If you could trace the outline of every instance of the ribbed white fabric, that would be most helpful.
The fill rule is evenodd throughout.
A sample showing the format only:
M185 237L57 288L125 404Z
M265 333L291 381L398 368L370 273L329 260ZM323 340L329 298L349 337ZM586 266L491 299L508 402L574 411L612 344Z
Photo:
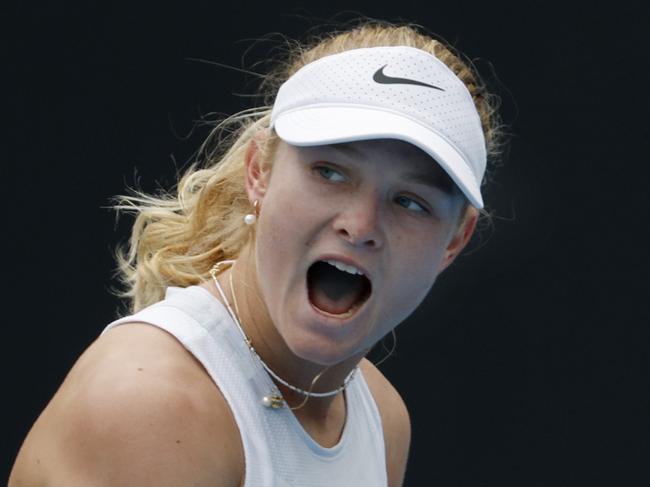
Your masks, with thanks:
M370 487L387 485L383 430L377 408L360 369L345 391L347 408L346 424L339 443L331 448L323 448L309 436L289 409L268 409L261 404L261 398L274 389L269 376L252 357L233 321L221 303L206 290L197 286L186 288L168 288L165 299L133 315L114 321L105 328L104 333L111 328L127 323L144 322L161 328L171 334L202 363L230 406L240 432L244 450L246 469L244 487Z

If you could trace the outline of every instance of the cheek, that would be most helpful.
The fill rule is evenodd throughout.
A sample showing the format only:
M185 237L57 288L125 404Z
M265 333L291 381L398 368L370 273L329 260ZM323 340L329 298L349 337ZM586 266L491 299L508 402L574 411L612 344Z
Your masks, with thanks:
M259 284L268 309L274 318L279 319L278 313L290 297L293 289L303 285L304 276L300 270L309 248L310 236L313 232L315 218L314 211L310 206L309 195L305 194L295 180L290 181L280 173L269 189L262 203L262 214L257 224L256 247L256 261Z
M298 193L290 195L285 193L269 202L265 209L265 213L258 223L257 244L265 251L267 259L283 259L292 256L296 258L301 257L296 254L298 248L304 245L305 236L309 230L309 226L313 219L313 215L300 201L304 201Z
M435 281L436 276L434 272L426 273L421 269L416 272L404 272L401 278L395 282L393 290L393 310L395 324L398 324L404 320L413 313L426 297Z
M304 254L332 214L335 202L330 194L320 194L300 168L292 171L281 172L274 176L268 192L263 202L265 215L260 221L260 232L259 237L264 239L266 244L274 247L274 251L285 254L290 248L293 253L299 252L294 257L299 258Z
M295 259L296 250L292 245L292 240L291 236L296 232L291 219L280 216L286 210L281 210L279 218L277 211L273 213L272 208L265 208L266 214L258 220L257 234L255 242L258 277L261 283L267 302L273 302L272 295L277 288L277 281L284 278L289 269L291 260Z
M390 287L387 292L391 297L392 314L398 322L403 321L419 306L426 297L437 278L438 270L444 254L444 246L441 239L431 238L423 238L420 245L414 246L413 243L419 240L413 235L412 238L401 239L401 245L398 245L400 258L394 259L395 265L391 270L392 277L388 281Z

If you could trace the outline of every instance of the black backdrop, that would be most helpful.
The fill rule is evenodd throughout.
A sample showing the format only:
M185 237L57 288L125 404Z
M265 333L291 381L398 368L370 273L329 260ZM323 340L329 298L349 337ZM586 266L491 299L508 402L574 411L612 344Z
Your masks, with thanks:
M6 478L22 439L80 353L115 315L120 302L108 291L113 283L111 249L128 234L128 220L116 223L107 201L136 181L146 190L172 185L177 169L187 161L207 131L191 127L202 112L232 113L250 105L250 98L234 95L254 91L254 76L188 60L195 57L248 69L267 54L272 44L250 41L274 31L296 38L340 11L353 9L371 17L418 22L442 36L473 58L503 100L505 120L513 134L510 153L485 198L497 216L493 225L439 281L432 296L398 332L398 351L381 367L404 396L412 414L413 440L406 485L478 486L649 485L650 467L647 253L648 109L648 9L643 2L586 3L400 2L357 2L299 7L285 2L197 2L120 6L113 2L9 2L2 7L8 59L4 64L6 102L2 178L5 207L3 213L3 371L2 478Z

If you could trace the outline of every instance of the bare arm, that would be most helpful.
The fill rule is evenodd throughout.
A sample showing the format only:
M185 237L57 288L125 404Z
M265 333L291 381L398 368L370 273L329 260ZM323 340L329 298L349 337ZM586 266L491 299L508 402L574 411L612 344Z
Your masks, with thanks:
M83 354L53 399L33 426L18 455L9 482L9 487L56 486L172 486L185 485L240 486L243 470L243 456L238 431L225 401L205 372L189 353L172 337L163 331L148 325L123 325L104 335Z

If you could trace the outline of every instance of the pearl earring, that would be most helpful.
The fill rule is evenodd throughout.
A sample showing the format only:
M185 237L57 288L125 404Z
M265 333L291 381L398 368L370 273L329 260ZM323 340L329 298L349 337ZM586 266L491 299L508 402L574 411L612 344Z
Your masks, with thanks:
M252 226L256 221L259 214L259 201L255 200L253 204L253 207L254 213L250 213L245 215L244 218L244 223L249 226Z

